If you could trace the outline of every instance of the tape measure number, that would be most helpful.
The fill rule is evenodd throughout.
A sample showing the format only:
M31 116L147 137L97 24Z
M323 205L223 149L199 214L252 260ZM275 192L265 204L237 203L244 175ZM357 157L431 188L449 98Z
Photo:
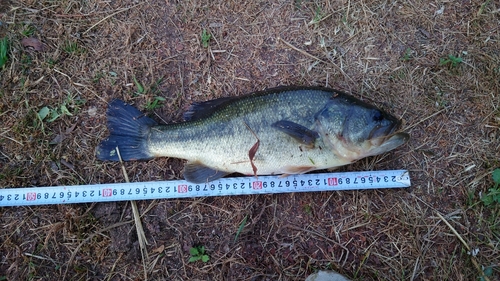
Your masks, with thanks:
M24 206L31 205L64 204L134 200L162 199L196 197L240 195L323 191L389 188L403 188L411 186L408 170L389 170L387 171L371 171L336 173L328 173L293 175L287 177L271 176L224 178L204 184L193 184L183 180L126 183L100 184L73 186L62 186L0 189L0 206Z

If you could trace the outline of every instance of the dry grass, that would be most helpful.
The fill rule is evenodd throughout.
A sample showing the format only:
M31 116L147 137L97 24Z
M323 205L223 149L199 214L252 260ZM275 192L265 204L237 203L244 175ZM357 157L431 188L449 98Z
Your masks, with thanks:
M279 85L322 85L344 90L402 117L412 138L408 145L380 157L363 160L343 170L404 168L411 171L413 186L408 190L387 190L313 193L137 202L147 240L147 258L142 258L130 204L122 203L5 208L0 210L0 277L9 280L143 280L145 273L149 280L302 280L317 269L332 268L356 280L476 280L481 277L500 280L500 233L499 208L485 208L479 198L492 185L490 172L500 165L500 51L499 4L494 1L299 1L248 2L232 1L136 1L12 0L0 2L0 38L7 37L11 43L9 61L0 74L0 187L12 187L115 182L125 182L119 164L98 162L94 155L96 144L106 136L105 119L106 101L120 97L144 109L158 96L166 98L161 108L149 112L159 121L176 122L189 103L224 96L232 96ZM172 159L158 159L153 161L125 163L131 182L180 178L183 161ZM37 120L37 113L44 105L60 112L63 103L71 113L51 122ZM208 263L187 263L192 245L204 245L211 259ZM35 37L45 45L41 52L22 45L24 37ZM450 55L464 59L455 67L438 63ZM201 33L204 28L213 36L208 48L202 47ZM236 231L246 215L249 219L235 243ZM141 92L133 79L145 87Z

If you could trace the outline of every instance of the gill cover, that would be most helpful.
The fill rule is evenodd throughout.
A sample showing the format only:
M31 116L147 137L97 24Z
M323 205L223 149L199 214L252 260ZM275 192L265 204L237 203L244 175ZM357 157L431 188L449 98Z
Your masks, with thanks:
M315 115L316 126L318 131L323 138L327 146L334 151L338 155L349 159L353 161L363 157L375 155L391 150L405 143L409 137L407 133L393 133L398 129L400 122L393 116L373 106L346 95L336 95L326 104L324 108Z

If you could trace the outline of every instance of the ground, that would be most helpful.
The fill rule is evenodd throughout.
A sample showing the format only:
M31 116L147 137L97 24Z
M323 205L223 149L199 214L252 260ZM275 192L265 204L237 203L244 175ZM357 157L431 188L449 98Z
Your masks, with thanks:
M359 161L339 170L408 169L413 183L406 189L309 193L137 201L147 244L142 255L130 202L0 208L0 280L303 280L318 269L333 269L355 280L500 280L500 204L485 205L483 200L493 186L492 171L500 166L500 7L497 1L372 1L203 1L3 0L0 4L0 39L8 39L7 61L0 71L0 187L17 187L71 185L125 181L119 164L98 161L95 156L96 145L107 136L105 112L109 101L116 97L130 102L161 123L180 122L184 111L192 102L239 95L280 85L310 85L336 88L389 111L403 120L403 129L412 136L406 145L383 155ZM131 181L182 179L183 160L163 158L144 162L129 162L124 164ZM209 262L189 262L190 248L204 245Z

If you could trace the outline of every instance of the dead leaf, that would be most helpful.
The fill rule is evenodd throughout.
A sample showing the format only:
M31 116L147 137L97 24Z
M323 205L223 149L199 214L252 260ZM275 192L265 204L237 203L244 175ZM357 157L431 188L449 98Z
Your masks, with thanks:
M51 170L56 173L59 171L59 167L58 166L54 161L50 161L49 165L50 165Z
M70 134L75 128L76 126L76 122L75 124L68 128L67 128L65 132L61 132L54 137L54 138L48 143L52 145L61 143L66 137L66 135Z
M68 134L72 132L75 128L76 127L76 123L71 126L72 127L67 128L65 133Z
M152 252L155 253L162 253L164 251L165 247L166 246L162 245L161 246L155 249L154 248Z
M68 168L72 170L74 170L74 168L75 168L73 164L70 163L63 159L61 159L60 162L62 164Z
M64 134L60 133L62 134L58 134L48 143L52 145L61 143L64 139Z
M21 44L26 48L32 49L36 51L44 51L44 46L42 42L36 38L32 37L28 37L30 38L25 38L21 40Z
M97 108L95 107L90 107L87 112L89 115L89 116L93 117L97 115Z

